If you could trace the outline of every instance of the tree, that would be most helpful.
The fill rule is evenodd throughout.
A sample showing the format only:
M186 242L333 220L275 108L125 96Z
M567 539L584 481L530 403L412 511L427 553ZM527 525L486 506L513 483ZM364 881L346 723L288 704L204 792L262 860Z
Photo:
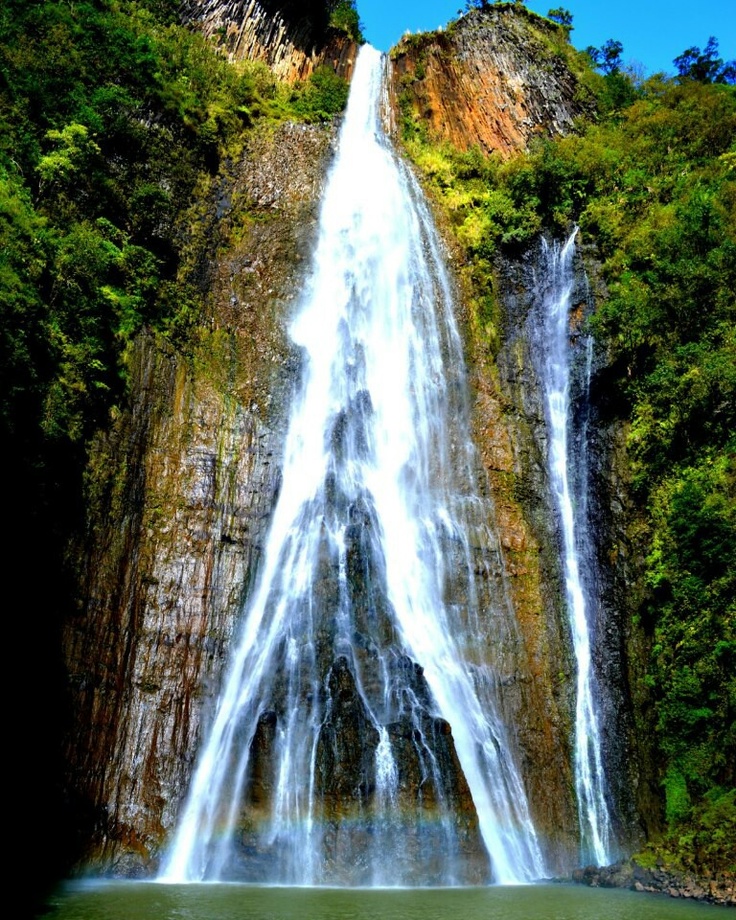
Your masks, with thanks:
M693 81L704 83L721 83L736 84L736 61L724 62L718 55L718 40L712 35L703 50L696 46L690 47L672 61L678 71L678 78L680 82Z
M329 24L334 28L340 29L350 36L355 42L362 43L364 39L362 31L362 27L356 7L355 0L334 0L330 5L330 15Z
M96 142L90 137L88 128L83 124L72 123L65 126L61 131L53 129L46 132L46 137L56 145L52 151L41 157L36 168L40 176L42 186L68 182L87 165L92 156L101 152Z
M620 71L622 64L621 56L623 52L623 46L621 42L613 39L608 39L600 49L593 46L588 46L585 50L597 68L602 70L604 74L609 75L617 73Z
M560 7L551 9L548 11L547 18L559 24L569 33L573 28L572 24L573 20L573 16L571 12L564 8Z

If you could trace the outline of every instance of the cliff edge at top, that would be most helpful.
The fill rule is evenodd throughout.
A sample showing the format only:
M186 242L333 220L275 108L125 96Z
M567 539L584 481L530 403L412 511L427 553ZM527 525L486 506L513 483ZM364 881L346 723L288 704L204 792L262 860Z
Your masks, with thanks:
M328 65L340 76L350 79L358 45L346 32L329 26L328 4L320 0L300 4L270 0L183 0L180 11L182 21L198 28L234 61L246 59L265 62L278 78L291 82L307 79L319 66Z
M570 132L577 117L593 110L594 102L575 72L574 61L576 54L561 27L515 4L501 4L467 12L443 31L405 36L392 51L391 86L393 105L398 118L424 124L432 141L446 141L462 151L477 145L485 153L497 152L505 158L525 148L536 135L553 136Z

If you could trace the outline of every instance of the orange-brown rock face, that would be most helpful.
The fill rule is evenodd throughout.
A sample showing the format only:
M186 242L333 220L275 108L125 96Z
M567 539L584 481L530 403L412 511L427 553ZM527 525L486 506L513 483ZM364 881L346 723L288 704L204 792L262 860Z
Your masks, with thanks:
M230 60L251 60L265 62L278 78L291 82L307 79L319 66L330 65L341 77L350 78L358 46L343 33L333 29L317 32L310 20L284 16L280 11L268 11L263 0L186 0L182 5L182 18L198 28L227 54Z
M550 41L564 41L555 25L516 9L492 7L485 12L475 11L466 14L445 31L404 38L392 52L392 94L394 106L404 114L411 112L426 124L432 141L448 141L458 149L465 150L477 145L486 153L496 152L505 158L524 149L536 135L551 136L569 131L576 117L585 110L584 96L574 75L550 46Z

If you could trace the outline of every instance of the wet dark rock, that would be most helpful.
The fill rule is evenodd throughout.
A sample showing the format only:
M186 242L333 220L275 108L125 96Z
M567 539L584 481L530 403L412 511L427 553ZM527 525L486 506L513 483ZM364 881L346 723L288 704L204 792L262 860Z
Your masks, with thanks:
M576 870L572 875L572 881L592 887L621 888L661 895L734 907L736 903L736 873L722 872L710 877L675 870L659 865L651 868L640 865L634 858L603 867L589 866Z
M354 678L346 658L342 657L335 661L328 678L328 695L325 717L319 735L317 754L317 785L327 818L349 817L352 812L364 810L375 787L375 752L379 742L379 735L356 688Z

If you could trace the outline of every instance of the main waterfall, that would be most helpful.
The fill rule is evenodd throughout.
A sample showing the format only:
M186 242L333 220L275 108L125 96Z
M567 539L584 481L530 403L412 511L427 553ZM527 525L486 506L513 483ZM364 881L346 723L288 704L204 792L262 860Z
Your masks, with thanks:
M570 385L571 296L573 289L573 259L577 233L575 229L564 245L543 243L541 263L542 293L539 306L542 314L535 320L540 333L538 349L541 376L546 399L546 416L549 439L549 461L550 483L560 522L566 603L576 666L576 687L574 769L581 842L581 861L604 865L611 862L611 823L606 796L606 787L592 658L591 627L591 587L586 582L585 569L591 553L586 517L587 508L585 431L577 457L570 447ZM577 465L578 489L572 487L572 470ZM590 374L590 348L586 352L586 377Z
M162 880L236 879L292 884L407 884L518 883L542 877L546 872L520 773L514 732L503 720L503 684L517 630L505 594L498 546L475 480L476 459L470 438L462 351L439 243L416 183L393 151L380 125L384 59L366 46L360 50L338 149L323 200L314 266L290 330L302 356L301 383L293 403L283 462L283 478L257 583L247 604L216 712L201 747L188 794L161 875Z

